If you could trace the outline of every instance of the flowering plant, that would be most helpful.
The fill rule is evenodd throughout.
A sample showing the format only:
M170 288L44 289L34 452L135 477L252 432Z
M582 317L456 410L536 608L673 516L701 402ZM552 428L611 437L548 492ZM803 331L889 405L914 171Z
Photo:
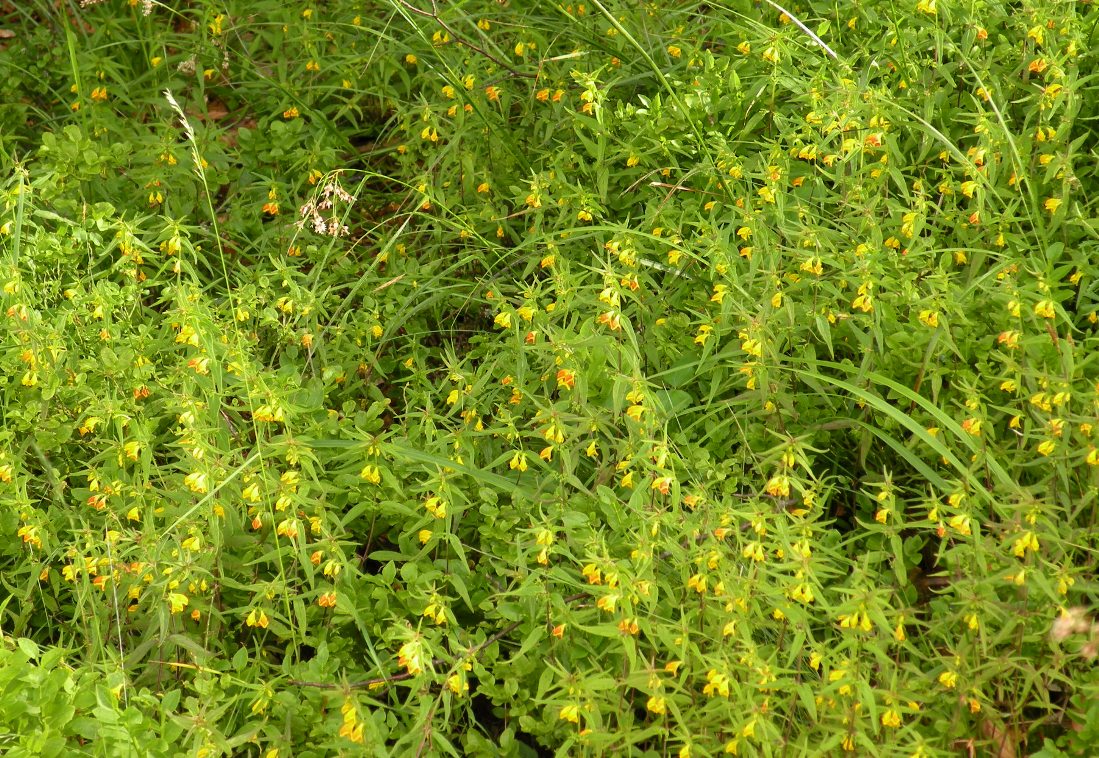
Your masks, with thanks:
M1 45L0 150L9 162L0 191L1 343L0 520L4 590L0 675L18 683L27 707L0 714L27 754L92 748L102 754L388 754L933 755L1027 749L1046 756L1095 753L1095 516L1099 481L1095 169L1094 3L890 3L712 6L695 3L296 2L84 3L80 9L34 0ZM30 729L26 715L44 707L46 730Z

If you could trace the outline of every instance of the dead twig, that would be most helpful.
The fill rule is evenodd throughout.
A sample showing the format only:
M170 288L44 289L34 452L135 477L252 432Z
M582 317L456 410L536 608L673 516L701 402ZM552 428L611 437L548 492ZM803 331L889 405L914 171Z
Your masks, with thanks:
M370 688L393 683L410 679L415 675L406 672L343 684L326 682L314 682L298 680L290 680L289 684L296 686L323 689L357 689ZM516 621L492 636L471 651L471 657L475 657L486 648L509 634L521 625L521 621ZM448 662L443 658L434 658L432 664L437 666Z

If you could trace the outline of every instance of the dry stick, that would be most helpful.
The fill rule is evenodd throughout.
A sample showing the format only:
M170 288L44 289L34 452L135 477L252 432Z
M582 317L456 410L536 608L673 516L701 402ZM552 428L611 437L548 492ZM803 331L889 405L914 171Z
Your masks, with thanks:
M299 686L323 689L358 689L410 679L413 675L408 673L349 683L345 685L325 682L312 682L297 680L290 680L289 684ZM494 635L478 646L471 652L474 657L490 645L506 636L516 629L522 622L518 620ZM586 592L580 592L562 599L567 605L588 596ZM436 665L445 663L447 659L439 658L434 658L431 664Z
M438 700L433 705L425 721L423 729L423 737L417 750L416 754L416 758L420 758L423 754L426 746L429 744L432 732L432 720L438 704Z
M501 60L492 54L468 41L451 28L448 24L441 19L438 8L437 0L432 0L431 4L432 8L431 13L415 6L405 0L396 0L399 4L410 12L433 20L453 37L454 41L483 56L510 72L512 76L523 78L537 78L536 74L523 73L513 68L506 62Z
M344 684L295 680L289 680L289 684L297 686L324 689L359 689L373 687L379 685L397 682L413 678L413 674L407 672L400 674L353 682ZM487 647L503 638L519 627L522 622L517 621L497 633L476 647L472 652L472 656L476 656ZM438 665L448 662L443 658L434 658L431 665Z

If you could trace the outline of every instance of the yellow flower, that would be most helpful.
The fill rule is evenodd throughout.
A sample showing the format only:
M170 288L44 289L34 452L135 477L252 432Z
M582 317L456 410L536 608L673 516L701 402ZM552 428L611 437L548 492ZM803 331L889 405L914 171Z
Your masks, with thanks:
M1023 533L1024 534L1013 542L1013 554L1019 558L1024 558L1027 551L1037 552L1040 548L1040 544L1033 532L1027 531Z
M895 628L893 634L894 640L899 643L904 642L907 638L903 618L902 619Z
M938 678L939 683L947 689L953 689L957 683L957 673L953 671L948 670L941 673Z
M1043 456L1049 456L1056 448L1056 443L1052 440L1046 439L1038 445L1037 451Z
M447 622L447 618L445 609L441 604L435 603L430 603L425 609L422 614L423 617L431 618L437 625L445 625Z
M614 611L620 597L616 592L603 596L598 599L596 604L598 608L606 612L610 613Z
M258 422L270 423L275 422L281 422L285 420L285 416L282 409L273 407L269 405L262 405L253 413L253 419Z
M773 497L788 497L790 494L790 482L789 477L783 474L779 474L772 477L765 486L766 492Z
M671 486L675 480L672 476L655 477L650 488L652 490L657 490L662 494L666 495L669 494Z
M707 674L707 683L703 689L703 693L710 697L720 696L723 697L728 697L730 692L730 682L727 676L712 668Z
M167 600L172 614L179 614L188 605L189 601L188 597L185 595L180 593L170 592L167 596Z
M582 568L582 573L590 585L597 585L602 583L602 575L600 569L593 564L588 564Z
M423 672L425 665L423 645L418 637L403 644L398 651L398 664L406 668L409 674L414 676Z
M461 697L469 692L469 683L461 673L455 673L448 677L446 681L447 687L456 695Z
M928 310L924 310L919 313L918 320L926 326L930 328L936 328L939 323L939 315L936 311Z
M381 481L380 472L377 466L367 464L360 473L361 478L372 484L378 485Z
M200 339L198 334L190 324L184 324L179 329L179 334L176 335L176 343L180 345L193 345L199 347Z
M1008 330L1000 333L997 338L997 343L1003 345L1009 349L1017 349L1021 335L1021 332L1017 330Z
M791 592L791 597L795 600L804 604L810 604L814 601L815 597L811 587L805 583L801 583L793 588Z
M1043 318L1052 319L1056 316L1053 303L1051 300L1043 300L1034 305L1034 314Z
M298 534L298 522L294 519L284 519L276 526L276 534L292 539L296 538ZM279 507L278 501L276 501L276 509L281 510L286 509Z
M1043 204L1044 209L1052 214L1056 213L1063 201L1058 198L1047 198Z
M670 45L667 47L667 51L671 57L676 58L681 58L682 51L680 47L674 45Z
M982 431L982 421L977 418L971 417L964 420L961 426L964 431L973 436L980 436Z
M25 544L30 544L41 549L42 545L41 537L38 534L38 529L36 526L24 524L17 532L17 536L21 537Z
M751 559L757 562L762 562L765 558L765 554L761 543L757 542L751 542L743 549L742 553L743 557Z
M352 700L347 699L341 707L343 723L339 731L339 736L344 737L356 743L363 743L363 725L359 720L356 705Z
M700 574L695 574L689 578L687 585L688 589L693 589L700 594L705 594L707 589L707 576Z
M882 714L881 718L881 722L883 726L891 728L896 728L900 727L902 722L900 715L895 708L891 708Z
M559 712L558 716L559 720L564 720L575 724L579 722L579 707L573 703L562 707Z
M184 484L193 492L200 494L205 494L208 490L208 477L206 473L198 472L192 472L185 477Z
M1075 582L1074 578L1070 576L1061 576L1058 580L1058 585L1057 590L1060 595L1066 595L1069 589Z
M134 441L126 442L123 448L125 456L132 461L137 461L139 458L141 450L141 446L140 442Z
M964 514L959 514L952 517L948 522L950 526L964 536L968 536L971 535L971 520L969 516Z
M438 519L442 519L446 518L447 512L447 503L437 496L430 496L425 502L425 509L433 516Z
M872 296L869 292L859 295L852 301L851 305L852 309L859 309L866 313L873 311L873 303Z
M650 712L659 715L663 715L666 711L666 702L664 697L660 696L652 696L647 700L646 709Z
M746 338L741 342L741 349L747 354L754 357L762 357L762 344L758 339Z

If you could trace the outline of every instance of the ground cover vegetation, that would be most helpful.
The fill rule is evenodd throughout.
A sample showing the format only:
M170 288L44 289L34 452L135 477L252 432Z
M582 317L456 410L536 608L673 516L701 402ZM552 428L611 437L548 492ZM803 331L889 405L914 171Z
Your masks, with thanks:
M26 0L0 3L0 404L0 741L6 755L812 755L1095 755L1099 742L1095 557L1099 422L1096 5L1082 0L895 0L764 2L301 0Z

